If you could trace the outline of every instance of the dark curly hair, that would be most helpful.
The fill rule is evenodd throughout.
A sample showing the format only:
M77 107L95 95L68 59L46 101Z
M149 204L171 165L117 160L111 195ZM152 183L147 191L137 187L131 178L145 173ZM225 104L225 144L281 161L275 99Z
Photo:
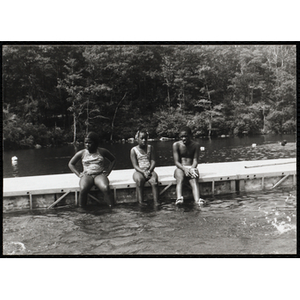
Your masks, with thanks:
M99 139L98 135L94 132L90 131L92 132L89 132L86 136L86 138L88 138L92 140L98 148L99 143Z
M188 135L192 136L192 132L190 128L191 127L186 126L182 126L184 127L181 127L179 133L183 132L184 131L188 133Z

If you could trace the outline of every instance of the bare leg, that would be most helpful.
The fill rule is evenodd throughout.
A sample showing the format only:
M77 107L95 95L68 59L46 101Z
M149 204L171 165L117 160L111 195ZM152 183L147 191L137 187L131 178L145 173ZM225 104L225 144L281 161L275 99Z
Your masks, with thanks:
M180 169L177 168L174 173L174 176L176 180L176 190L177 200L179 199L183 199L182 193L182 189L185 176L184 172Z
M93 177L86 175L84 175L84 176L80 178L79 186L80 186L79 204L80 207L85 206L86 206L87 202L87 197L88 193L94 184L94 180Z
M144 175L139 172L135 172L133 175L133 179L136 183L136 190L137 200L141 205L143 202L143 189L146 181Z
M200 191L198 181L198 179L190 179L189 181L192 188L192 191L195 203L196 202L198 202L200 198Z
M104 195L104 199L106 203L107 203L109 207L112 207L113 203L111 196L110 190L108 177L106 175L102 174L101 174L97 176L96 176L94 180L95 184L98 188Z
M149 180L149 182L152 188L153 197L154 205L158 205L159 204L158 199L158 176L156 172L152 172L152 176Z

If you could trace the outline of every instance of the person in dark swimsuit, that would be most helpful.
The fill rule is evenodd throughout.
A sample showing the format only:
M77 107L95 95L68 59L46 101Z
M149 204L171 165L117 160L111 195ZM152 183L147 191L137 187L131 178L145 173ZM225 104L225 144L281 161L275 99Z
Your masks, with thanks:
M149 182L152 188L154 204L158 206L158 175L154 170L156 162L155 162L153 146L147 144L148 138L148 134L146 130L137 131L136 138L138 145L132 148L130 154L131 161L135 171L133 175L133 178L136 183L136 189L137 199L140 204L143 204L143 189L146 182Z
M88 193L94 184L104 195L104 199L109 206L111 207L113 203L110 193L109 182L108 176L111 172L115 164L115 156L110 152L107 149L98 147L99 143L97 134L93 132L89 132L86 137L84 141L85 149L78 151L70 160L68 165L71 171L77 175L80 179L79 185L80 187L79 206L85 206L87 202L87 197ZM81 174L78 170L75 165L81 160L83 167L83 171ZM108 159L110 163L107 169L105 169L104 164L104 159Z

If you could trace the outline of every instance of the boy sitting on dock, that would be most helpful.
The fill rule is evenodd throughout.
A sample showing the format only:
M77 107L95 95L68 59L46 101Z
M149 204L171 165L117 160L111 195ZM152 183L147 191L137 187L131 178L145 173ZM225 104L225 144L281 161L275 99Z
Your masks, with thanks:
M111 207L113 202L111 198L109 184L108 176L111 172L115 164L115 158L113 154L106 149L99 147L99 142L97 134L93 132L89 132L86 137L84 141L85 149L78 151L70 160L68 165L71 171L77 175L80 179L79 186L80 184L79 206L85 206L87 203L87 199L88 193L94 184L104 195L104 199L107 204ZM83 166L83 172L81 173L78 171L75 165L80 159ZM108 159L110 163L107 169L105 169L104 164L104 159Z
M180 141L175 142L173 145L173 155L175 164L177 167L174 173L174 177L176 178L176 191L177 199L175 204L182 204L184 201L182 194L182 189L184 181L188 180L191 186L193 195L194 201L199 204L203 204L204 200L200 198L200 193L198 181L199 175L198 168L197 170L199 151L199 144L193 141L191 129L186 126L180 129L179 136Z
M149 182L152 188L153 197L154 205L158 205L158 176L154 169L156 164L153 147L152 145L148 145L148 133L145 129L141 129L143 130L138 131L135 137L138 143L138 145L132 148L130 154L131 161L135 171L133 175L133 179L136 183L136 189L137 199L140 204L143 204L143 189L146 182Z

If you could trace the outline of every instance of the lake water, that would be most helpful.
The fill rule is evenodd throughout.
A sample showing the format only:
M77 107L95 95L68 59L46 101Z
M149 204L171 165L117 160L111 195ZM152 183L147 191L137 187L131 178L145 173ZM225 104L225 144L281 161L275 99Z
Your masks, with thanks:
M212 139L199 139L198 141L206 150L201 152L199 158L200 163L225 162L229 161L250 160L258 160L296 157L296 139L295 135L266 135L264 136L246 137L240 138L236 137ZM68 162L75 153L75 148L71 145L62 147L6 151L3 152L3 174L4 178L19 176L30 176L69 173ZM100 145L111 151L116 157L117 161L115 169L127 169L132 168L129 155L131 148L136 144L128 143L116 143L114 144L106 144ZM172 153L172 145L174 141L169 141L159 142L151 142L155 149L156 155L157 166L161 166L174 165ZM18 162L17 166L12 166L11 159L14 156L18 156ZM286 140L288 144L281 146L278 142ZM250 145L256 144L255 149Z
M274 190L256 193L210 197L206 199L209 204L202 208L189 204L178 208L172 203L165 202L159 208L149 207L140 207L136 204L119 205L112 209L101 206L89 206L86 211L79 208L62 208L49 211L39 210L23 213L11 213L3 215L3 255L142 255L175 254L209 255L213 254L218 255L235 254L239 255L252 254L296 254L296 206L285 201L290 190Z
M265 254L269 255L284 254L297 254L296 188L278 189L249 193L237 193L229 195L217 195L213 197L206 197L208 204L201 208L192 204L186 204L181 207L175 206L173 202L167 200L157 208L152 206L140 207L136 204L120 204L112 209L99 205L90 205L85 210L72 207L58 208L50 210L36 210L24 212L3 213L3 255L154 255L226 255ZM296 149L295 136L261 136L257 137L233 138L198 140L206 150L200 153L200 163L283 158L296 157ZM65 147L3 152L4 177L70 173L67 164L75 150L72 146ZM115 154L118 160L116 169L132 168L129 159L129 153L133 143L102 145ZM158 166L173 165L172 150L172 141L167 142L151 142L156 150ZM15 154L19 159L17 174L12 168L11 158ZM281 146L278 142L284 139L288 141L286 146ZM257 147L251 147L254 142Z

